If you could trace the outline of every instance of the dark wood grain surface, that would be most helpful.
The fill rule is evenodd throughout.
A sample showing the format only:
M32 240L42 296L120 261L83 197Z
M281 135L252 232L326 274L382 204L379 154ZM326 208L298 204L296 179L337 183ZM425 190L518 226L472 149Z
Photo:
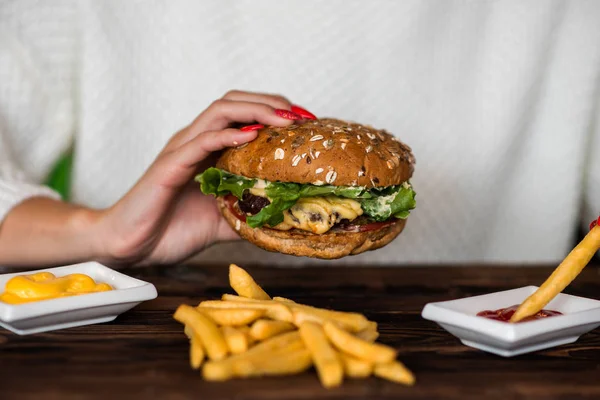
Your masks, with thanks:
M575 343L532 354L506 359L463 346L459 341L433 323L422 319L419 314L426 303L488 293L542 282L553 268L549 267L509 267L461 266L394 268L341 267L288 269L270 268L247 268L268 292L312 305L350 311L360 311L380 324L381 341L397 348L401 359L417 376L417 385L409 388L373 378L362 380L348 380L338 389L326 390L321 387L313 370L296 377L231 381L224 383L208 383L188 367L188 342L179 324L172 319L172 313L180 303L195 304L204 299L215 298L230 290L227 281L227 266L201 267L184 265L175 267L156 267L123 270L128 274L154 283L159 291L159 298L141 305L109 323L21 337L0 329L0 399L106 398L209 399L376 399L380 398L457 399L473 398L484 399L536 398L543 399L600 398L600 328L585 335ZM592 298L600 298L600 277L597 266L589 266L566 292ZM0 274L13 271L0 269Z

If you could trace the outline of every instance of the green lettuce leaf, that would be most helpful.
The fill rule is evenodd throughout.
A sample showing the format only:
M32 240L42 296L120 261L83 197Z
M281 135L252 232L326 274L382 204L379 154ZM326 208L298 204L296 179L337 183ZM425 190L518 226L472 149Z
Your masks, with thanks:
M232 174L220 169L214 168L210 168L195 177L195 181L199 182L201 186L201 191L205 194L211 194L217 196L222 196L230 193L241 199L244 191L254 186L256 180L246 178Z
M384 221L388 219L392 216L396 218L406 219L410 213L410 211L416 207L415 192L409 187L398 186L397 191L385 196L378 196L371 199L366 199L361 201L361 206L365 214L368 215L377 221Z
M281 197L289 199L305 197L312 197L333 195L336 196L354 199L361 198L369 198L372 196L362 187L334 186L328 185L320 186L305 184L288 183L276 182L272 182L267 186L266 191L267 195L272 198Z
M354 199L364 198L368 198L372 197L370 193L363 187L335 186L328 185L326 186L302 185L301 193L301 197L312 197L330 195Z
M247 216L246 223L253 228L265 225L274 226L284 221L284 211L292 207L297 201L297 199L291 200L287 200L280 198L275 198L269 205L265 207L258 213L251 216Z
M405 187L401 185L378 189L367 190L363 187L335 186L328 185L318 186L314 185L278 182L269 182L264 190L272 202L255 215L247 217L246 221L250 227L259 227L265 225L274 226L282 222L284 218L283 213L294 205L300 198L322 196L334 196L355 199L360 202L364 213L377 221L383 221L392 217L405 219L416 206L415 193L410 186ZM201 184L202 193L220 196L230 193L241 199L244 191L254 186L256 180L243 177L215 168L209 168L194 179Z

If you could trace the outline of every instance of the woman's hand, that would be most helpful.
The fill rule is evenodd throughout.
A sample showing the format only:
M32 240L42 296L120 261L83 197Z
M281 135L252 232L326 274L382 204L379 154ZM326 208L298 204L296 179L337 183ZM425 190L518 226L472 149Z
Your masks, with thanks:
M289 101L281 96L233 91L213 103L189 125L173 136L150 167L128 193L109 209L93 210L46 198L32 198L13 208L0 226L0 265L43 266L95 260L108 264L141 264L178 262L196 253L217 241L235 239L237 235L222 218L214 198L202 194L197 184L192 183L194 175L212 165L214 153L231 146L237 146L255 139L257 130L242 130L230 128L233 123L286 126L299 119L313 117L310 113L291 105Z
M300 117L289 111L292 105L284 97L235 91L227 94L221 99L216 101L196 118L190 125L174 135L147 171L130 191L112 207L101 212L98 221L101 261L108 263L172 263L187 258L217 241L234 239L238 237L221 216L213 197L203 195L192 179L198 172L212 165L211 154L230 146L237 146L255 139L257 134L256 130L245 131L229 128L232 123L255 123L279 126L287 126Z

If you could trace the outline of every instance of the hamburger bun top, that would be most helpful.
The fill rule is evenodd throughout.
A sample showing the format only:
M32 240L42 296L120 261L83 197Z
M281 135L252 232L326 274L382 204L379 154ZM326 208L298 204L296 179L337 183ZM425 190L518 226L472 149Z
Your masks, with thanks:
M238 175L270 181L290 182L307 184L344 186L385 187L400 184L410 179L413 173L415 160L410 147L383 130L377 130L369 126L332 119L321 119L306 122L300 125L293 124L287 127L275 127L269 126L259 130L257 138L253 141L238 147L225 150L217 163L217 167Z

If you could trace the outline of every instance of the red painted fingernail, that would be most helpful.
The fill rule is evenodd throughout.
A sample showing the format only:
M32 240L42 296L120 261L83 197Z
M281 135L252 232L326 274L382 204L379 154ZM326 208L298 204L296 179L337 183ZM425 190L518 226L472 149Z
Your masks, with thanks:
M316 120L317 118L315 115L303 108L296 105L292 105L291 107L291 111L294 112L299 115L305 119Z
M296 113L292 111L281 109L276 109L275 112L278 116L286 119L293 120L298 120L302 119L302 117Z
M595 226L600 225L600 215L597 220L592 221L590 224L589 229L592 230Z
M253 131L256 130L264 128L264 125L260 124L253 124L255 125L251 125L245 126L240 128L240 131L245 132Z

